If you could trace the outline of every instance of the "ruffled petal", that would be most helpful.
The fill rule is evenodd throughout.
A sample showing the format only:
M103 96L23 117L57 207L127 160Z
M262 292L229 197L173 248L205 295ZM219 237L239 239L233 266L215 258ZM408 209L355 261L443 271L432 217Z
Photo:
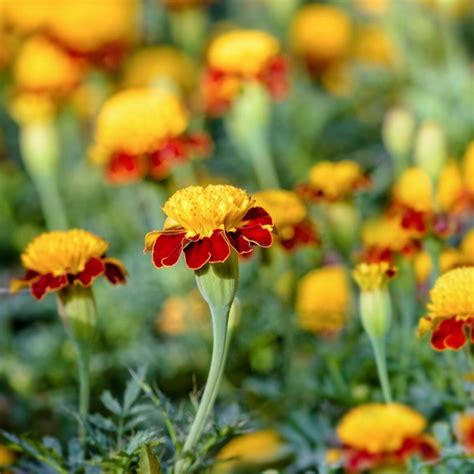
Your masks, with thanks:
M198 240L189 243L184 250L186 263L188 267L192 270L197 270L203 267L206 263L210 261L211 257L211 245L210 238L206 237L205 238Z
M224 262L230 255L230 246L228 240L226 239L224 231L220 230L214 230L209 240L210 246L210 263Z
M89 287L96 278L101 275L105 272L105 265L103 261L99 258L92 257L88 260L83 271L72 277L72 282L78 281L81 284L86 287Z
M30 286L33 280L34 280L39 277L39 273L36 272L32 270L27 270L23 278L12 279L10 283L10 290L13 294L17 292L21 289Z
M158 235L153 246L153 253L152 258L154 265L158 268L165 266L172 266L176 264L181 254L183 247L186 242L186 231L174 231L168 232L164 231Z
M124 266L120 260L112 258L104 258L103 261L105 265L105 275L108 280L114 285L119 283L123 285L126 281L127 272Z
M58 290L68 285L68 280L66 275L54 276L51 274L41 275L41 276L33 282L30 288L32 294L37 300L41 300L47 292Z
M262 226L264 225L273 226L273 221L271 217L266 210L261 207L254 207L249 209L245 215L242 220L247 223L243 226L239 227L240 228L255 226Z
M243 237L240 232L226 232L226 236L229 242L239 255L251 254L252 250L250 242Z
M252 243L257 245L261 247L267 248L271 246L273 241L273 237L271 231L267 229L258 226L255 227L241 228L239 230L242 236L246 239Z
M431 344L434 349L441 351L448 349L457 350L463 347L467 339L464 330L465 321L461 320L456 320L456 316L452 318L443 320L433 332L431 339Z

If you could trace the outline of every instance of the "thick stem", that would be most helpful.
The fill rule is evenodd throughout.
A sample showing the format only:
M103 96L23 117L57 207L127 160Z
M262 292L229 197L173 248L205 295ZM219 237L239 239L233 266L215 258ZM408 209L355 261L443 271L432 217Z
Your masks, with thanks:
M191 453L198 440L204 428L206 421L215 401L224 370L227 346L227 331L230 306L226 306L219 308L215 308L209 304L211 312L213 329L213 345L211 361L209 372L205 388L195 417L183 448L183 453ZM176 474L185 474L187 466L186 462L179 462L176 467Z
M79 412L81 420L79 431L79 436L82 444L84 444L86 439L85 421L86 421L89 411L90 397L90 373L89 369L90 355L89 349L82 344L78 343L76 344L78 361L79 385Z
M374 353L379 379L381 386L384 399L386 403L391 403L392 399L391 390L387 370L386 361L385 340L382 338L371 338L371 342L373 347Z
M46 222L47 228L50 230L58 230L67 229L67 220L66 215L58 187L56 176L51 173L46 173L31 176L36 186L40 199L41 205Z
M279 181L272 158L268 149L267 144L263 135L263 130L261 133L257 134L245 145L248 149L248 152L251 158L257 180L260 188L263 189L280 188Z

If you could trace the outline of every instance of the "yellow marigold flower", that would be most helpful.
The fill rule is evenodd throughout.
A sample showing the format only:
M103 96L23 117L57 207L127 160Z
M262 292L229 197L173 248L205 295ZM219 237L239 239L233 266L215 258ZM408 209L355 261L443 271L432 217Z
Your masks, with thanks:
M321 199L329 201L335 201L344 199L350 196L357 189L367 184L367 180L359 164L353 161L347 160L343 160L338 162L322 161L313 166L309 172L308 183L301 187L301 191L305 196L315 199Z
M229 185L209 185L205 187L192 186L179 190L169 198L162 209L167 216L163 230L149 232L145 238L145 252L153 250L153 262L157 268L175 265L183 251L189 268L196 270L208 263L223 262L230 258L232 248L239 254L249 254L252 250L252 244L267 248L272 245L273 220L263 208L255 205L255 201L243 190Z
M444 273L455 268L459 267L464 266L465 259L462 253L458 250L454 248L447 248L442 251L440 258L440 269L441 273Z
M355 81L351 66L345 61L341 61L328 66L322 73L321 78L321 82L325 89L336 96L344 97L349 95L354 89Z
M312 271L303 277L299 282L297 290L296 309L298 316L298 323L303 329L317 333L322 332L336 332L340 330L344 327L350 309L351 297L347 276L343 267L339 266L333 266L317 269Z
M377 26L365 26L357 31L355 39L353 54L356 60L368 64L384 66L389 66L393 65L397 56L393 42L384 30Z
M72 58L56 45L44 38L39 36L35 36L25 41L18 54L14 68L14 77L18 88L29 92L46 93L53 96L63 95L71 90L77 85L81 78L82 72L80 65Z
M464 346L467 340L465 329L474 327L474 267L460 267L443 274L437 279L434 286L430 292L430 302L427 306L428 313L422 326L426 329L430 324L432 333L431 340L432 347L437 350L453 349L457 350Z
M69 285L78 284L86 287L90 286L95 278L104 274L111 283L124 283L126 272L120 261L105 257L109 244L104 240L87 231L80 229L75 229L67 231L56 231L44 233L35 238L27 247L21 257L22 263L27 271L23 279L12 280L11 290L16 291L25 286L30 286L34 298L41 299L48 291L56 291Z
M127 90L116 94L105 103L98 116L96 127L96 143L102 147L111 151L119 150L134 154L141 154L150 153L158 149L166 139L179 135L186 129L188 122L187 114L178 96L168 91L144 88Z
M388 11L390 4L390 0L353 0L353 4L359 9L367 13L379 16L384 14Z
M431 257L429 253L425 251L421 251L415 256L414 261L414 266L416 281L420 283L427 282L432 272L433 264Z
M15 461L16 457L15 453L10 449L3 445L0 445L0 467L5 467L11 465Z
M455 419L455 427L454 431L458 440L463 446L465 450L471 457L474 453L474 412L467 412L458 415Z
M213 473L222 473L233 472L234 468L241 467L262 466L280 461L287 456L288 451L284 442L276 431L270 430L263 430L241 435L233 439L222 448L217 455L216 459L216 463L213 469Z
M311 4L303 7L297 12L291 26L291 45L296 55L305 60L311 72L317 73L331 64L340 61L348 52L352 34L350 19L343 10L329 5Z
M9 109L10 113L15 120L20 123L30 123L36 121L43 122L49 119L54 115L55 109L55 103L51 98L43 94L26 92L15 95L9 105Z
M305 207L299 196L295 192L278 189L270 189L255 193L253 196L259 206L267 210L272 217L277 231L279 241L285 249L290 250L299 245L310 244L317 243L318 240L311 222L307 218L307 212Z
M47 22L48 31L61 42L74 50L84 52L94 51L111 44L128 42L134 37L138 21L138 2L134 0L113 0L97 2L92 2L88 0L62 0L54 4L48 17Z
M207 62L210 67L227 73L231 73L246 76L253 76L264 70L267 65L274 57L278 55L280 48L278 41L272 36L265 32L256 30L239 30L226 32L216 37L210 45L207 55Z
M393 196L397 203L415 210L423 212L427 212L432 210L433 196L433 188L431 180L427 173L422 169L418 167L411 167L404 171L393 187Z
M402 448L405 440L416 438L422 434L427 424L424 417L409 407L398 403L383 404L375 403L368 403L357 407L349 411L343 418L337 428L337 433L343 444L357 450L366 451L372 454L381 454L392 453Z
M23 0L19 2L15 0L3 0L0 6L0 16L2 13L6 24L22 34L32 32L44 27L48 18L51 14L51 10L55 8L57 2L43 2L36 0Z
M470 265L474 265L474 227L465 235L461 243L460 248L462 253L466 260Z
M463 165L463 174L466 188L469 193L474 197L474 141L471 141L467 148L464 156Z
M437 199L442 210L446 212L451 211L462 197L463 189L463 182L458 164L452 159L442 170L439 179L437 193Z
M353 270L353 276L362 291L369 291L384 287L387 285L388 281L396 275L397 270L387 262L373 263L368 263L362 262Z
M124 86L129 88L151 86L159 85L163 81L171 82L171 84L178 87L182 91L188 93L192 90L197 74L196 66L193 62L187 55L177 48L170 46L161 46L139 50L128 60L125 66Z

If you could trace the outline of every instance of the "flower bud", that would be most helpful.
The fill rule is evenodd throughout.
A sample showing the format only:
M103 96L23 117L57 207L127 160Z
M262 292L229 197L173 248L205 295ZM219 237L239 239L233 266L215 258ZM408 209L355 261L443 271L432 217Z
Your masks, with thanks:
M96 333L96 310L94 297L91 288L87 288L79 285L74 286L69 286L59 291L57 300L58 306L58 312L69 335L76 344L83 345L89 344L94 340Z
M351 204L343 202L335 202L326 207L328 221L332 238L335 243L345 254L350 253L355 239L357 236L356 229L358 228L359 220L359 214L356 207Z
M423 169L435 183L436 182L447 159L446 141L444 133L440 126L434 122L424 122L417 134L415 148L415 164Z
M408 154L412 145L415 125L415 120L412 114L404 108L400 107L394 107L387 112L384 118L382 131L383 141L386 148L395 159L398 159L402 158Z

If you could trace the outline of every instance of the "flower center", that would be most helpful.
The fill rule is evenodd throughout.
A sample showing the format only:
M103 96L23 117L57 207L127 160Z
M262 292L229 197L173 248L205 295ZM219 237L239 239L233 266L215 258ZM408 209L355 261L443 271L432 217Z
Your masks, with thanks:
M106 251L108 247L108 243L102 239L86 231L79 229L75 229L67 231L55 231L42 234L32 241L27 247L21 258L23 264L27 269L35 271L41 274L53 273L55 275L61 275L67 273L72 274L76 274L82 271L90 258L95 257L101 257Z
M228 185L208 185L207 187L191 186L178 191L165 203L163 210L168 217L165 226L169 228L177 226L182 227L187 230L190 236L198 235L203 236L209 236L214 229L232 230L239 226L248 210L253 206L254 202L245 191Z

